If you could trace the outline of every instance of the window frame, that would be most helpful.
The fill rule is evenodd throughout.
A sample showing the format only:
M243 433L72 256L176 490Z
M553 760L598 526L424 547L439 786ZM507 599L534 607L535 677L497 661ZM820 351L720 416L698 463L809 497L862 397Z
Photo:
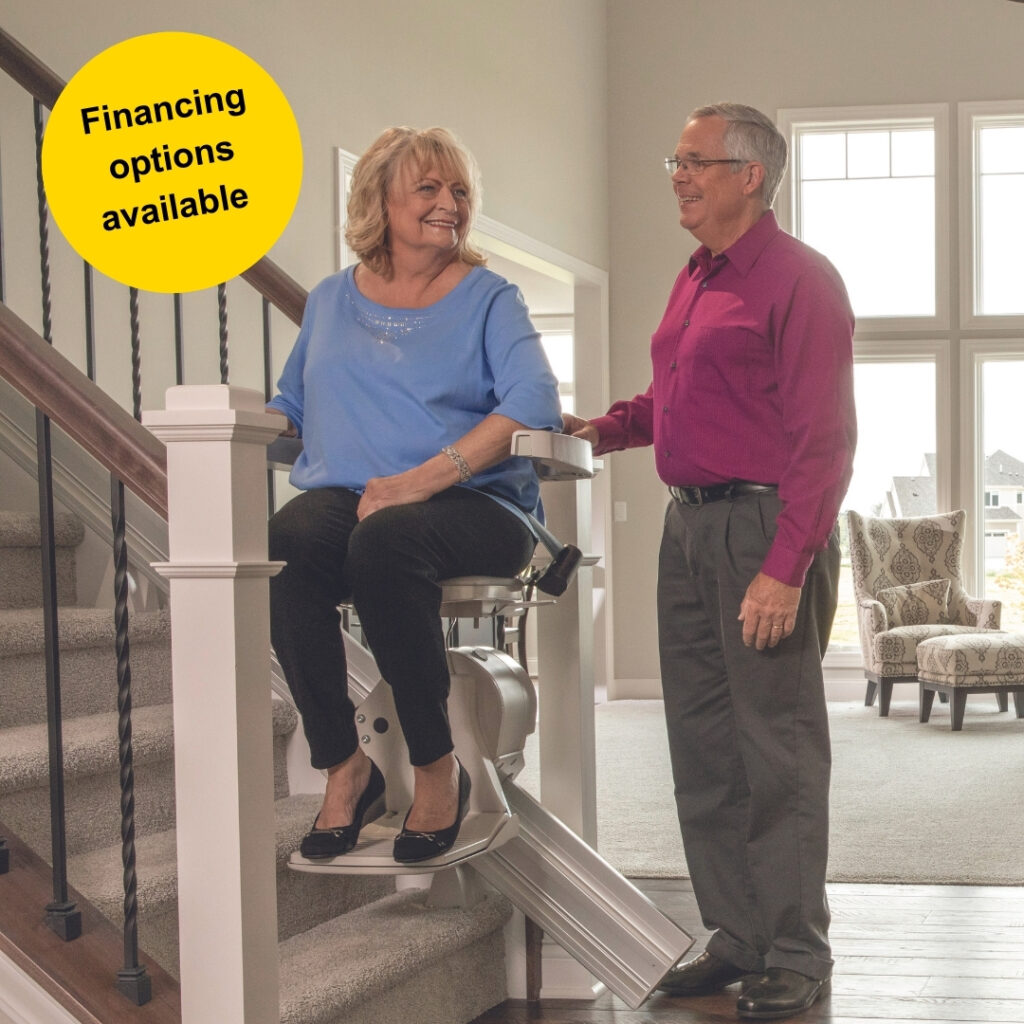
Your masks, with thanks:
M861 128L886 129L921 126L930 122L935 133L935 315L928 316L858 317L858 331L892 334L910 331L947 331L951 323L950 265L951 249L949 130L949 104L935 103L839 107L785 108L777 110L776 124L790 146L789 165L776 202L778 223L799 238L797 191L800 154L798 134L804 131L848 131Z
M980 280L980 239L978 230L980 198L978 167L979 138L975 128L977 122L984 122L991 126L999 123L1024 124L1024 99L1001 101L974 101L958 103L958 161L960 261L960 323L962 328L984 330L1024 328L1024 314L980 314L975 312Z

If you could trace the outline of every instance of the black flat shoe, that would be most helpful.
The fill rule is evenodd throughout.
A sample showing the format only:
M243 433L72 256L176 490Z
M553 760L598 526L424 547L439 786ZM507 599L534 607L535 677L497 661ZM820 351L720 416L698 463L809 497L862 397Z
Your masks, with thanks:
M377 765L371 760L370 778L356 805L353 822L349 825L327 829L316 828L319 813L311 830L303 839L300 846L300 854L309 859L328 859L345 854L355 847L362 826L381 816L385 810L384 796L385 790L385 780Z
M452 826L433 832L422 832L403 828L395 840L393 856L395 861L401 863L412 863L432 859L446 853L454 845L462 822L468 809L468 803L471 786L471 778L459 761L459 798L456 819Z
M756 973L740 968L706 951L694 959L684 964L672 967L656 986L658 990L676 996L698 996L714 993L735 982Z
M822 995L826 995L830 988L830 978L816 979L788 969L774 967L767 969L764 975L746 989L737 1001L737 1013L739 1017L751 1019L780 1019L800 1013L812 1006Z

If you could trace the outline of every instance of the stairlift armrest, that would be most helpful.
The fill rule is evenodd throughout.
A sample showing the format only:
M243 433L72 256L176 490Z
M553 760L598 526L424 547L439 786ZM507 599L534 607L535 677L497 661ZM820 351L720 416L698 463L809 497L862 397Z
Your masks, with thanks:
M520 430L513 434L511 445L511 455L530 458L541 481L575 480L592 478L600 464L595 466L592 445L583 439L570 435L543 430Z
M302 438L279 435L270 442L267 447L267 453L268 469L290 470L303 450Z

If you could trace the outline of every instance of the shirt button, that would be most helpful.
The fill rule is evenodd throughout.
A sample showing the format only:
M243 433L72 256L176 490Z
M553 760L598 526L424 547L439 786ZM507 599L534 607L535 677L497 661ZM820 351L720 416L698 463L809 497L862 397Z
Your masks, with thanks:
M662 454L664 458L669 458L671 457L671 453L670 451L666 451Z
M669 368L673 369L677 368L677 364L676 361L672 361Z
M684 327L688 327L690 325L690 321L691 320L687 319L683 321L683 325Z
M669 406L664 404L663 409L663 413L668 413L669 411Z
M701 287L702 289L706 289L708 287L708 283L709 282L706 281L702 282Z

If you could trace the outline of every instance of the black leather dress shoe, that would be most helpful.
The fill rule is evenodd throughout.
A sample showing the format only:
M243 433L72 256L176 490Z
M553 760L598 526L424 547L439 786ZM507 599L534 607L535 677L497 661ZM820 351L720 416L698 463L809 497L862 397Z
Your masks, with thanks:
M740 1017L754 1019L780 1019L797 1014L809 1008L823 995L828 993L831 979L815 979L788 969L774 967L767 969L765 975L747 987L737 1002L737 1012Z
M393 849L393 858L398 863L415 863L440 856L452 848L458 835L461 824L468 810L471 781L470 777L460 762L457 762L459 770L458 785L459 790L458 807L453 825L435 832L424 832L403 828L395 839Z
M754 973L723 960L706 951L694 959L682 965L671 968L658 985L657 989L675 996L698 996L717 992L728 985Z
M371 761L370 777L366 787L357 804L352 824L330 829L317 828L318 814L311 830L303 839L300 846L300 854L309 859L328 859L345 854L355 847L362 826L381 816L385 810L385 780L377 765Z

